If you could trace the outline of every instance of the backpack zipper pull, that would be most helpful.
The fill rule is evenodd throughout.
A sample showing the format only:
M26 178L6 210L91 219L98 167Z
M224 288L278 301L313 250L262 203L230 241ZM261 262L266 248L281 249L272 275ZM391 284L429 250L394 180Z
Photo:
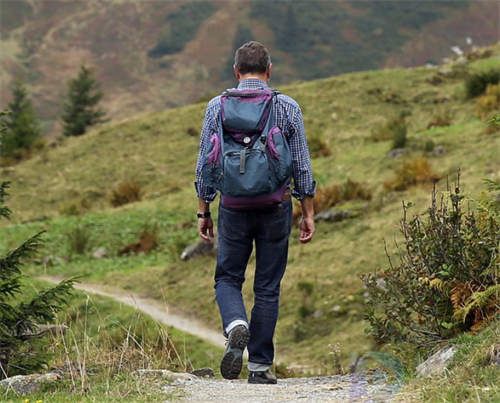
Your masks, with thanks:
M245 172L246 153L246 148L243 148L240 153L240 174L244 174Z

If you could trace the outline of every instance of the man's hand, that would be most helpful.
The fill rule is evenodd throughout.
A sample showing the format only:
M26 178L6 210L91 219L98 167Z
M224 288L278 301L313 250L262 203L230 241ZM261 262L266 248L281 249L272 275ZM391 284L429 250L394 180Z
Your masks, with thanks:
M200 237L204 240L207 241L211 242L213 240L214 236L213 226L213 222L211 218L199 218L198 221L198 229Z
M314 206L312 197L306 197L301 200L302 217L299 226L300 231L299 240L302 243L307 243L311 240L313 236L315 231L314 216Z
M314 234L315 230L314 218L312 217L302 217L299 226L300 232L299 239L300 243L308 243L312 238Z

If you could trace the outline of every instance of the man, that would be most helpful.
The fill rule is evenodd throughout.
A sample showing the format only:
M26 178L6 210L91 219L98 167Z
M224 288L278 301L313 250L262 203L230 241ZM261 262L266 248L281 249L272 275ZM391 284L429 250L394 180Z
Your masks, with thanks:
M302 208L299 241L305 244L312 239L315 229L313 217L313 199L315 188L301 110L296 102L288 96L274 92L275 103L268 119L272 118L283 134L288 144L287 149L291 155L291 168L294 190L290 189L290 178L286 184L286 190L279 202L263 207L256 202L241 208L230 208L224 205L224 195L219 206L218 227L218 247L215 277L215 292L223 323L224 333L229 339L221 363L221 375L227 379L236 379L241 372L243 352L247 346L249 357L249 383L276 384L276 378L270 371L274 357L273 337L278 316L280 283L285 271L292 218L291 194L299 200ZM198 216L199 236L209 242L214 238L213 224L210 214L210 204L216 196L216 190L207 184L202 173L204 162L214 134L219 131L221 122L221 96L217 96L208 103L202 129L195 185L199 201ZM254 90L269 91L268 83L270 79L272 66L268 50L260 42L251 41L240 47L235 54L234 73L239 82L236 93L240 90L246 94ZM255 241L256 251L256 264L254 286L254 305L248 322L241 292L246 267ZM244 143L251 142L246 137Z

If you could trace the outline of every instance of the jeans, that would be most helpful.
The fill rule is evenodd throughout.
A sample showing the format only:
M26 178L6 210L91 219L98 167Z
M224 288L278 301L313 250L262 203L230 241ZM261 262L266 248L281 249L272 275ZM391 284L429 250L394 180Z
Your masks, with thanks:
M278 316L280 285L286 267L288 252L288 240L291 228L292 214L291 201L284 201L278 205L264 210L235 210L219 206L217 260L215 278L215 292L222 319L224 330L233 321L238 320L248 322L241 291L245 276L246 267L255 241L256 257L256 264L254 284L254 304L249 325L250 339L248 345L249 363L272 365L274 356L273 337Z

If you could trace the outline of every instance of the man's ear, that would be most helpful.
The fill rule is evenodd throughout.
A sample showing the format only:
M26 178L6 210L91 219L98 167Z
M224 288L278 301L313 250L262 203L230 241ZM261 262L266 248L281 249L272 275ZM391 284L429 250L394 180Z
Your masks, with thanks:
M267 80L270 80L272 69L272 63L270 63L267 70L266 69L266 74Z
M234 64L233 66L233 72L235 77L239 82L240 78L240 73L236 66Z

